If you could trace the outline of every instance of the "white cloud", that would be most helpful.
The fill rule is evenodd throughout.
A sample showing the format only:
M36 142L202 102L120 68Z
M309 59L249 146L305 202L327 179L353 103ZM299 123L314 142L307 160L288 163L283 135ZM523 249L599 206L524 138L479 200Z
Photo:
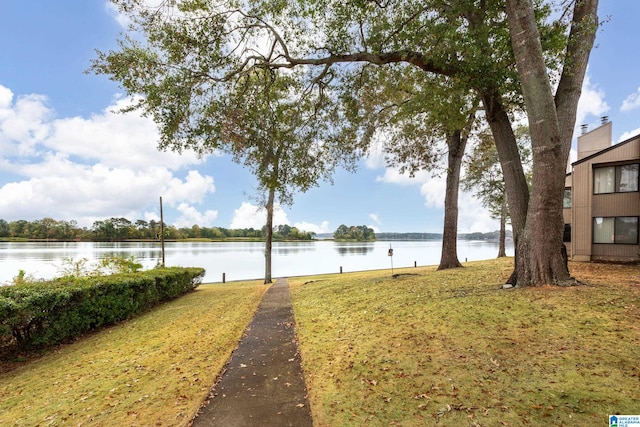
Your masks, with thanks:
M112 112L132 101L123 99L117 101L102 112L87 118L77 117L56 119L54 112L47 107L45 97L34 95L14 97L9 89L0 85L0 170L12 174L0 188L0 217L9 221L20 219L32 220L50 216L58 220L77 220L80 226L90 226L94 220L122 216L134 220L146 214L150 206L157 207L159 195L166 197L167 205L176 207L183 203L202 203L208 194L215 192L213 177L201 175L197 170L187 170L184 177L178 176L179 172L202 162L194 153L159 152L156 148L158 137L158 131L153 121L136 113L118 114ZM210 220L213 215L212 210L200 214L204 220Z
M160 216L158 212L150 211L146 211L148 212L144 212L142 216L143 216L144 220L149 221L153 220L159 222L160 220Z
M184 13L177 8L178 7L165 0L137 0L136 3L143 9L149 10L161 8L166 9L170 8L169 15L175 17L184 16ZM106 0L104 4L105 9L120 26L124 28L128 28L132 21L129 15L120 12L117 6L113 5L112 0Z
M7 109L11 107L11 105L13 97L13 92L9 89L5 87L0 85L0 114ZM2 118L1 114L0 116L0 120Z
M444 209L444 205L446 189L446 175L438 176L432 176L431 172L424 171L418 172L414 178L409 178L408 174L400 174L396 168L386 168L384 175L375 178L377 182L382 182L404 186L419 185L420 194L424 197L426 207L432 209ZM460 192L458 201L459 207L458 228L460 232L474 232L478 231L485 232L496 230L499 226L499 222L491 218L486 208L475 198L470 193ZM368 217L377 224L381 224L381 222L376 214L372 214Z
M370 169L375 169L384 168L386 165L385 153L384 148L385 142L384 140L385 136L380 134L380 132L376 132L376 134L372 138L369 148L364 158L364 162L366 167Z
M248 202L243 202L239 208L234 211L234 215L229 228L234 229L252 228L257 229L261 229L266 223L266 208L254 205ZM273 226L289 224L289 221L287 215L281 207L282 206L276 204L274 207L274 211Z
M7 88L0 85L0 149L4 156L24 156L36 154L36 146L46 138L50 131L50 124L48 120L53 116L52 111L46 106L47 98L41 95L31 95L21 96L14 100L13 93Z
M111 15L116 22L123 28L127 28L131 21L129 17L124 14L120 13L115 4L114 4L109 0L107 0L104 4L105 9L109 15Z
M639 86L635 93L630 94L623 102L620 111L625 112L640 108L640 88Z
M458 229L459 233L480 232L487 232L494 231L499 229L499 221L491 218L491 217L487 209L482 206L481 202L469 193L461 192L459 196L459 206Z
M181 203L176 209L182 214L173 224L178 228L187 227L191 227L194 225L198 225L202 227L210 227L214 226L214 222L218 216L218 211L210 210L203 212L198 211L196 208L186 203Z
M296 222L293 226L297 228L302 231L311 232L318 234L323 233L328 233L333 231L330 229L330 225L329 221L324 221L319 225L302 221L304 222Z
M429 180L431 173L426 171L420 171L416 173L414 177L410 177L408 173L401 174L397 168L392 168L390 167L385 169L385 173L383 175L376 178L376 182L381 182L402 185L408 186L411 185L419 185Z
M487 209L482 206L481 202L470 193L460 191L458 199L458 230L460 233L475 232L484 232L495 231L499 226L499 222L491 218ZM425 199L425 204L428 208L445 209L446 177L438 177L436 178L431 178L420 187L420 193Z
M123 28L127 28L132 22L128 15L120 12L115 4L113 4L111 0L105 0L104 5L105 9L110 16ZM165 0L143 0L139 2L146 8L156 8L162 5Z
M619 142L625 141L639 134L640 134L640 128L636 128L636 129L623 133L620 137Z
M163 200L166 200L169 205L176 206L179 202L184 201L192 203L201 203L207 194L216 192L212 176L202 176L197 170L190 170L187 175L184 181L173 177L164 190L164 195Z
M610 108L604 99L605 95L604 91L600 89L597 85L591 83L590 76L587 74L584 79L581 96L578 103L576 121L576 130L573 134L577 134L579 128L582 124L587 122L586 120L587 116L591 115L599 117L603 114L607 112Z
M254 205L248 202L243 202L239 208L234 210L234 214L229 228L234 229L242 229L246 228L261 229L266 223L266 208ZM279 204L274 205L274 216L273 223L274 227L287 224L295 227L302 231L320 233L326 233L331 232L329 221L324 221L319 225L304 221L291 224L286 213Z
M43 145L47 148L66 154L77 156L84 161L98 161L103 164L112 167L116 166L137 168L152 164L162 165L170 169L177 169L190 164L196 164L201 162L195 153L188 151L181 154L173 152L165 152L157 150L157 145L160 138L158 128L152 119L143 116L137 111L125 114L116 112L132 103L132 99L118 99L99 114L95 114L87 119L80 117L66 118L52 122L52 135L44 141Z
M425 206L435 208L440 208L444 207L445 194L446 190L446 180L443 178L434 178L432 177L422 184L420 191L421 195L425 197Z

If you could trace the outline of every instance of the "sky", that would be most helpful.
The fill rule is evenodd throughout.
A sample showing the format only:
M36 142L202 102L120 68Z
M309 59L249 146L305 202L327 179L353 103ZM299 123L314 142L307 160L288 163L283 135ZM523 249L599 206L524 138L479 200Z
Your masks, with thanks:
M159 220L161 196L165 223L179 227L188 227L261 228L266 221L264 211L259 210L256 181L251 173L224 156L198 157L190 153L161 152L156 149L159 138L155 123L137 113L120 114L113 112L130 102L116 83L103 76L86 73L98 50L116 49L118 35L123 31L122 20L106 0L2 0L0 19L0 218L9 221L24 219L31 221L48 217L56 220L75 221L82 227L91 227L94 221L120 216L132 220ZM422 173L411 179L373 157L362 160L356 173L337 170L332 183L323 183L305 193L295 195L293 205L276 209L275 224L287 224L318 233L332 233L341 225L366 225L378 232L442 232L444 209L444 178ZM594 130L606 114L613 123L614 144L640 133L640 34L637 30L640 2L636 0L600 0L599 16L604 22L597 34L580 100L575 135L579 135L581 123ZM460 193L459 233L498 230L498 224L471 194Z

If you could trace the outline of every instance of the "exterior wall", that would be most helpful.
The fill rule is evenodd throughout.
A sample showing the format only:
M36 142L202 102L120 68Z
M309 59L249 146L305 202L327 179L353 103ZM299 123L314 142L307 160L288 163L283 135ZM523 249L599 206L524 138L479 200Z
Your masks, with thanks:
M634 216L640 216L640 196L638 192L632 192L628 193L621 193L593 195L593 207L591 217L597 217ZM640 246L636 245L596 244L592 244L591 260L614 261L639 261ZM591 224L594 222L591 218Z
M569 224L570 227L572 223L572 208L563 208L563 220L565 225ZM565 189L571 189L572 181L572 174L567 174L565 181ZM570 241L568 242L564 242L565 247L567 251L567 254L570 258L572 255L572 245ZM573 192L572 190L571 198L573 204ZM566 228L565 231L566 233Z
M608 122L597 128L578 137L578 155L577 159L578 161L605 149L611 146L612 138L612 122Z
M591 166L586 164L582 164L574 167L572 174L573 179L572 196L572 233L571 252L573 260L582 261L591 261L591 241L592 231L591 208L591 198L593 191L593 180L591 176Z
M570 208L564 208L563 211L563 215L564 223L567 224L571 224L572 222L572 209ZM565 179L565 188L567 188L571 189L572 185L572 175L568 173ZM573 203L573 190L571 195L572 201L572 205Z
M640 135L635 138L605 149L601 152L584 157L573 164L572 179L572 207L571 212L572 236L571 249L572 259L578 261L604 260L609 261L639 261L638 255L640 251L640 245L602 244L592 244L593 234L593 217L640 216L640 192L601 194L593 194L593 169L598 166L622 164L629 161L640 161ZM603 135L610 131L610 126L603 125Z

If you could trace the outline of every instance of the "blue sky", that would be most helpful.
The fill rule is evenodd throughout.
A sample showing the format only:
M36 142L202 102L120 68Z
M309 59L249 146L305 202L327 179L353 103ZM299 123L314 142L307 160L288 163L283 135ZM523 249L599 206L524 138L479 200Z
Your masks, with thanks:
M4 0L0 17L0 218L10 221L21 219L34 220L49 217L59 220L76 220L82 226L90 227L93 221L113 217L125 217L131 220L159 218L159 196L163 197L165 222L181 227L194 225L233 228L262 227L265 215L257 210L255 181L250 173L227 158L211 156L200 160L195 155L156 151L157 131L153 123L137 114L116 114L112 111L128 102L117 85L105 77L84 73L97 50L115 49L117 36L123 29L108 2L103 0ZM411 179L371 158L362 161L357 174L337 170L333 185L324 183L304 194L296 195L293 206L280 209L276 215L276 223L287 223L309 231L332 232L341 224L370 226L379 232L442 232L444 180L425 173ZM591 130L599 125L601 116L607 115L613 123L614 143L640 133L640 57L637 53L640 37L637 28L640 6L638 0L601 0L599 16L606 22L598 32L583 90L576 127L585 122ZM471 195L461 193L459 232L496 230L498 225Z

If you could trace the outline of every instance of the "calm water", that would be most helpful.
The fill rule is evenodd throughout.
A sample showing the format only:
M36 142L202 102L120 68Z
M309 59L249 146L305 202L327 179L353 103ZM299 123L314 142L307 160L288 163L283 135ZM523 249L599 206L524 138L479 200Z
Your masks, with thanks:
M344 272L377 269L390 269L392 260L394 268L411 267L416 261L418 266L439 264L441 252L441 241L386 241L353 243L326 241L309 242L277 242L273 244L272 277L277 277L339 272L341 266ZM151 268L161 262L161 248L159 243L113 243L71 242L37 243L0 242L0 285L9 281L21 270L36 278L52 278L58 276L65 265L65 259L81 260L85 258L93 263L106 255L133 256L147 268ZM264 242L166 242L165 247L166 266L202 267L206 269L205 282L220 282L224 272L227 281L264 278ZM498 243L458 241L458 256L460 261L490 259L497 255ZM507 246L507 253L513 255L513 246ZM388 256L390 244L394 251L392 258Z

